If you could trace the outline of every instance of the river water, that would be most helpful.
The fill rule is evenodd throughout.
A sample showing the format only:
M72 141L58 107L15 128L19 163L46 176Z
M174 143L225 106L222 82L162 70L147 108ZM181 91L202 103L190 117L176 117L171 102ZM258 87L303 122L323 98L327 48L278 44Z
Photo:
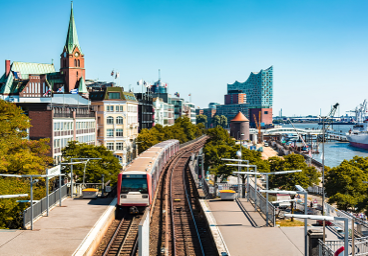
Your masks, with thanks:
M368 157L368 150L366 150L350 146L349 142L325 142L325 165L330 167L334 167L339 165L344 159L348 160L352 159L356 155L364 157ZM340 132L347 133L352 126L353 125L334 125L332 129L336 132ZM295 127L303 129L307 128L312 129L321 129L321 125L315 124L294 124ZM313 158L322 163L322 153L318 154L313 154ZM319 147L319 152L322 152L322 143ZM284 127L291 127L291 125L281 125Z

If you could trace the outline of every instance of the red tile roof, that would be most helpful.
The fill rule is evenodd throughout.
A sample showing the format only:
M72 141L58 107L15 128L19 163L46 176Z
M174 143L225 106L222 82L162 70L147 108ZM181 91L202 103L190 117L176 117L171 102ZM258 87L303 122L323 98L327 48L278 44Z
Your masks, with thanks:
M246 121L249 122L249 120L244 116L242 112L238 111L240 112L230 121L233 122L242 122Z

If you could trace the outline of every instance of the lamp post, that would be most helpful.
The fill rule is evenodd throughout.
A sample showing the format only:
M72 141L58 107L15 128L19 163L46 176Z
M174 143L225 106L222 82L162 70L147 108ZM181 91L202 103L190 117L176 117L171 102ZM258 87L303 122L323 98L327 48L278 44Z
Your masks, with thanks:
M296 188L300 191L276 191L279 194L286 194L293 195L300 194L304 194L304 202L305 212L305 216L310 216L308 215L307 214L307 191L302 188L301 186L297 185L296 184ZM305 219L304 232L305 251L304 254L306 256L308 255L307 244L307 219ZM276 192L272 190L260 190L260 192L269 193L274 193ZM294 215L292 216L293 218L295 214L287 214L289 215ZM286 217L288 215L286 214L285 214Z
M248 165L242 164L225 164L228 166L234 166L247 167L248 175L247 172L242 173L244 174L247 174L247 192L248 202L249 200L249 175L250 175L254 174L249 172L249 167L250 167L254 168L254 172L257 172L257 167L256 165L252 165L246 164ZM255 175L255 208L257 211L257 198L256 194L257 190L257 175ZM246 160L246 161L250 162L247 160Z
M290 173L302 172L302 170L290 170L288 171L273 172L267 173L248 173L248 174L265 175L266 177L266 190L260 190L260 192L265 191L269 191L269 181L268 176L271 175L289 174ZM269 217L268 214L268 206L267 204L266 211L266 226L268 226ZM269 199L269 193L266 193L266 201L268 205ZM243 172L243 174L247 174L246 172ZM273 192L275 192L274 190Z
M291 214L285 214L285 217L290 217L303 219L307 220L308 219L314 220L331 221L335 220L340 221L344 221L344 256L348 256L349 254L349 245L348 238L349 240L348 223L348 219L346 218L337 217L327 216L311 215ZM305 244L305 249L307 253L307 250L306 246Z
M221 160L226 161L233 161L241 163L242 162L246 162L247 165L249 165L249 160L233 159L221 158ZM247 190L246 188L247 194L247 200L249 203L249 176L247 173L246 177L247 175ZM244 182L245 182L242 178L242 182L241 187L242 185L242 191L246 192L245 191ZM239 176L240 174L237 175L238 179L238 185L240 184L239 180ZM249 172L249 166L247 166L247 172ZM240 168L241 167L238 167L238 172Z

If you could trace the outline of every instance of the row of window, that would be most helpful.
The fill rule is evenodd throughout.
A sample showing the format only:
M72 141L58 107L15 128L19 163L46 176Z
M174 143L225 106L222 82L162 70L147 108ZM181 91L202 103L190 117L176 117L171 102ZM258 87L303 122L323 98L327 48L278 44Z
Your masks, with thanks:
M54 139L54 146L55 150L57 148L61 148L61 149L66 147L68 143L68 142L73 140L73 138L64 138L60 139Z
M68 131L73 130L73 122L55 122L54 125L54 131Z
M85 135L76 137L76 141L83 143L89 143L93 142L94 144L95 140L95 136L94 134L92 135Z
M26 87L26 93L46 93L48 90L48 86L45 85L45 82L43 82L43 89L41 92L41 88L40 83L29 83L29 86Z
M106 148L109 150L113 150L111 151L118 150L123 150L124 146L124 143L120 142L117 142L116 145L116 150L113 142L107 142L106 144Z
M95 121L91 121L93 122L76 122L76 128L77 130L82 129L91 129L95 128Z
M106 137L114 137L114 129L107 129L106 132ZM123 129L116 129L115 132L116 136L115 134L115 137L123 137Z
M107 119L107 124L114 124L114 117L110 116L108 116ZM117 117L116 118L116 124L123 124L123 117L119 116Z
M106 111L109 112L123 112L123 105L107 105L106 107ZM128 104L127 109L128 112L137 113L137 109L138 109L136 105L129 105Z

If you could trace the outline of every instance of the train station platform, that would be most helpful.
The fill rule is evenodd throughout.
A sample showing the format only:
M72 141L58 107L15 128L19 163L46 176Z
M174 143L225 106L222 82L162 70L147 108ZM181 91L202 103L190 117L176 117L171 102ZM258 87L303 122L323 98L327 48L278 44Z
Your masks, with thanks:
M285 234L281 228L265 226L266 222L259 213L255 211L253 206L244 199L240 199L240 204L241 202L246 210L243 212L236 201L223 201L215 199L213 200L207 200L206 202L215 220L216 225L221 233L222 237L231 256L245 256L250 255L254 256L259 255L278 256L280 255L299 256L303 255L304 246L303 239L303 229L293 229L296 231L288 230L291 235L300 237L302 248L291 241L289 237Z
M212 230L219 230L215 237L216 244L222 244L217 247L229 252L230 256L255 256L259 255L276 256L299 256L304 255L304 226L298 227L266 227L266 222L262 216L255 210L253 205L244 199L239 199L239 203L236 201L222 201L219 199L212 199L208 200L200 200L203 207ZM342 239L341 235L337 234L330 227L326 230L327 240L335 240ZM308 229L319 229L322 227L316 227L309 224ZM242 207L238 204L242 204Z
M102 227L101 223L107 220L111 214L115 205L112 198L100 198L91 200L83 199L74 199L68 198L62 202L63 207L58 206L51 210L48 217L42 217L34 223L34 230L0 230L0 255L24 256L25 255L55 255L60 256L69 255L83 255L88 249L95 238L99 233Z

